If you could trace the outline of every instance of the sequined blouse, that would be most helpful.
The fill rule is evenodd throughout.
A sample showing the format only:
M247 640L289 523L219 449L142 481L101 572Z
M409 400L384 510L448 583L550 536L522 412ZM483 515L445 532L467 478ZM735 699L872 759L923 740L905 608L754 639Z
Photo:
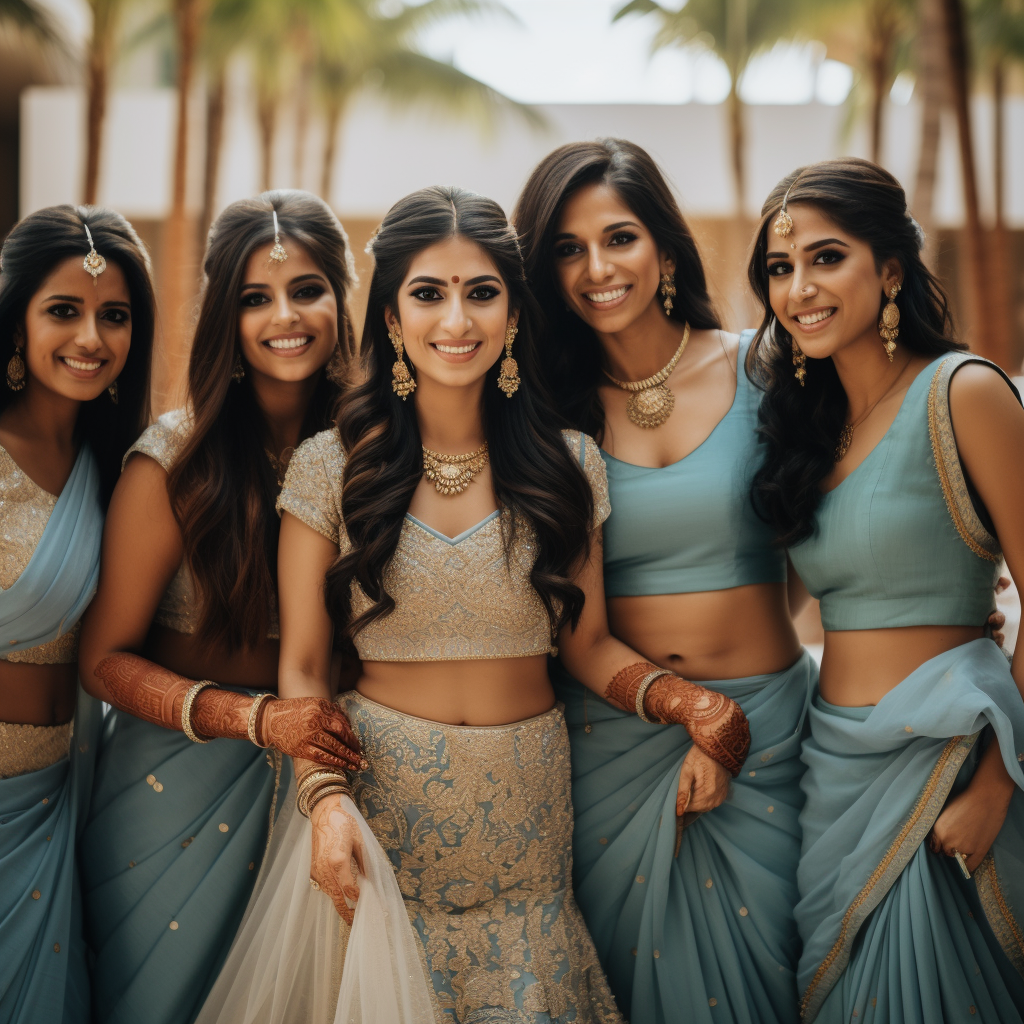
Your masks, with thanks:
M183 561L160 601L154 620L156 624L184 634L195 634L200 618L200 605L196 595L195 585L187 564ZM178 409L164 414L142 434L125 455L124 464L134 452L144 454L155 460L168 473L182 449L188 436L188 421L184 410ZM272 608L268 637L274 639L280 637L276 601Z
M517 528L507 560L503 540L503 513L496 511L453 539L406 514L396 550L385 572L385 587L397 603L392 613L365 626L354 639L360 659L372 661L438 661L524 657L548 653L552 646L550 623L544 605L529 580L536 553L536 538L527 524ZM277 505L332 541L343 552L351 548L341 512L342 473L346 458L337 431L328 429L306 440L293 454ZM589 481L594 497L594 527L601 525L610 513L605 466L594 439L575 431L565 431L565 439ZM361 615L372 604L355 582L352 586L352 614Z
M6 590L15 583L27 567L42 537L58 498L40 487L17 465L7 451L0 446L0 587ZM0 659L12 662L35 664L69 664L77 661L80 624L76 623L68 632L47 643L23 650L0 654Z

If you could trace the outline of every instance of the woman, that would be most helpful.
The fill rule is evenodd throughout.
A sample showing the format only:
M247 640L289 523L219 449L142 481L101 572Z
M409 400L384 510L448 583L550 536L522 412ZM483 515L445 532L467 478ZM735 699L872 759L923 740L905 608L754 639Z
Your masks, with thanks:
M363 340L366 377L341 404L338 427L306 441L293 459L281 497L282 695L327 698L332 635L354 644L363 662L356 688L340 697L370 766L354 780L355 809L338 778L333 782L297 763L298 808L313 821L305 830L307 858L293 869L331 897L343 916L366 882L365 865L379 842L394 868L420 948L438 1020L616 1021L620 1019L572 895L568 741L548 677L547 656L555 641L577 677L633 712L688 724L698 743L735 770L750 738L738 706L645 662L607 634L600 574L600 525L608 514L604 468L593 441L575 430L561 435L545 412L534 361L535 308L525 285L517 240L498 204L458 189L429 188L396 203L372 244L375 263ZM341 982L362 968L358 908ZM259 935L254 911L238 944L242 953ZM227 984L214 995L229 1012L233 996ZM358 830L364 816L376 841ZM262 920L273 920L269 899Z
M7 386L0 390L0 528L4 555L0 568L0 795L0 1020L22 1024L61 1020L73 1024L90 1021L90 995L74 854L91 786L100 710L77 686L79 620L96 588L103 517L124 453L147 418L150 361L155 313L148 255L134 230L118 213L97 207L55 206L30 214L11 231L0 254L0 342Z
M652 662L736 700L751 723L751 752L734 784L678 727L645 723L596 698L564 671L556 675L556 692L565 705L572 748L575 876L577 897L615 994L633 1024L675 1020L791 1022L798 1015L794 975L799 952L793 915L799 847L799 746L816 668L797 641L790 614L785 557L750 505L749 486L757 461L756 419L760 395L743 370L752 331L737 338L720 330L695 242L659 169L644 150L624 140L563 145L542 161L525 186L513 218L521 235L528 278L547 316L548 330L542 349L557 408L602 444L613 510L605 529L604 582L611 632ZM709 773L715 778L710 801L691 793L695 779Z
M804 946L798 974L804 1020L914 1022L969 1019L1019 1023L1024 1002L1024 952L1018 915L1024 903L1024 700L1024 660L1012 667L978 625L992 605L992 587L1002 552L1018 579L1024 567L1024 415L1014 388L994 365L956 350L945 294L920 259L922 237L895 177L867 161L845 159L808 166L782 179L764 205L748 276L766 311L754 348L766 390L760 415L766 455L753 484L757 506L789 547L791 559L812 593L820 596L825 638L819 692L814 701L802 758L806 765L797 922Z
M194 1019L244 912L272 824L281 759L265 754L264 747L334 765L359 763L342 713L322 700L274 700L278 655L275 566L278 525L273 506L288 457L301 440L326 425L336 391L327 367L351 355L353 339L345 300L352 281L351 259L342 227L325 203L305 192L273 192L229 205L212 227L204 263L204 288L189 367L187 412L163 416L134 444L114 495L105 534L100 588L82 634L82 683L114 708L105 730L90 818L81 847L88 933L95 956L95 1007L98 1022L187 1022Z

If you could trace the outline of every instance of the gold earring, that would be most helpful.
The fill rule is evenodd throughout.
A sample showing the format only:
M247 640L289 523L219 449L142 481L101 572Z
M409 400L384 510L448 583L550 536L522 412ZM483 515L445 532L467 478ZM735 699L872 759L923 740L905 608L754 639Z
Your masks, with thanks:
M118 384L116 380L108 387L107 391L113 404L117 406L119 397L118 388Z
M7 385L9 389L16 392L22 390L25 385L26 368L25 363L22 357L20 348L16 347L13 355L9 361L7 368L6 375Z
M505 338L505 357L502 362L497 384L509 399L518 389L521 382L519 374L517 361L511 355L512 344L518 332L516 321L510 320L508 323Z
M245 370L240 353L236 353L236 358L231 377L232 381L239 384L245 376Z
M403 357L403 340L400 327L396 322L394 327L388 328L388 336L395 350L397 359L392 368L392 389L403 401L414 391L417 386Z
M666 315L670 315L673 308L673 299L677 293L673 274L665 273L661 275L659 291L663 299L663 304Z
M792 360L793 364L796 368L794 375L800 386L804 388L806 379L806 356L799 347L795 339L792 339Z
M890 291L888 302L883 309L878 326L879 333L884 343L884 347L890 363L894 361L894 354L896 347L896 339L899 333L900 311L894 300L900 289L900 285L894 283Z

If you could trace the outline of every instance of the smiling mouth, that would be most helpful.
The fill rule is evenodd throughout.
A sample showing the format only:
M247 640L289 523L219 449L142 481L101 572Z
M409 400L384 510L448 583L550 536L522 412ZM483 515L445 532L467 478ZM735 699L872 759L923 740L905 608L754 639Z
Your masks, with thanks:
M282 338L275 338L267 340L264 344L273 350L278 351L284 351L293 350L311 344L314 336L306 335L301 336Z
M823 321L834 315L836 311L836 307L830 307L825 309L814 312L803 314L797 314L794 318L801 324L807 326Z
M590 302L594 304L603 304L612 302L625 296L631 286L627 285L604 291L584 293L585 298Z
M82 360L69 357L59 357L64 364L71 369L81 372L92 372L101 368L103 364L104 360Z
M436 343L431 343L438 352L453 355L465 355L473 352L482 344L478 340L467 344L459 345L455 345Z

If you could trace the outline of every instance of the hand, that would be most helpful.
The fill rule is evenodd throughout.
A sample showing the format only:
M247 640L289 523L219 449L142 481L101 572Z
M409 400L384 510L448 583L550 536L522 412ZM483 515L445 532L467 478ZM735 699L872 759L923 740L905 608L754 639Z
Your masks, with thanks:
M311 811L312 838L311 881L331 898L340 915L350 927L353 922L355 905L359 896L357 873L365 874L365 852L358 823L342 806L343 795L333 794L318 800Z
M685 813L699 813L711 810L720 805L727 798L730 776L725 768L695 744L688 752L681 767L677 792L676 811L677 818L682 818Z
M973 873L984 858L1001 829L1008 810L1010 790L988 786L975 786L973 780L966 790L948 802L936 821L928 839L929 849L952 858L957 851L965 858L968 870Z
M259 737L262 745L271 746L294 758L309 760L326 767L365 770L368 764L361 755L360 745L344 713L336 704L322 698L305 697L266 701L262 708L259 723Z

